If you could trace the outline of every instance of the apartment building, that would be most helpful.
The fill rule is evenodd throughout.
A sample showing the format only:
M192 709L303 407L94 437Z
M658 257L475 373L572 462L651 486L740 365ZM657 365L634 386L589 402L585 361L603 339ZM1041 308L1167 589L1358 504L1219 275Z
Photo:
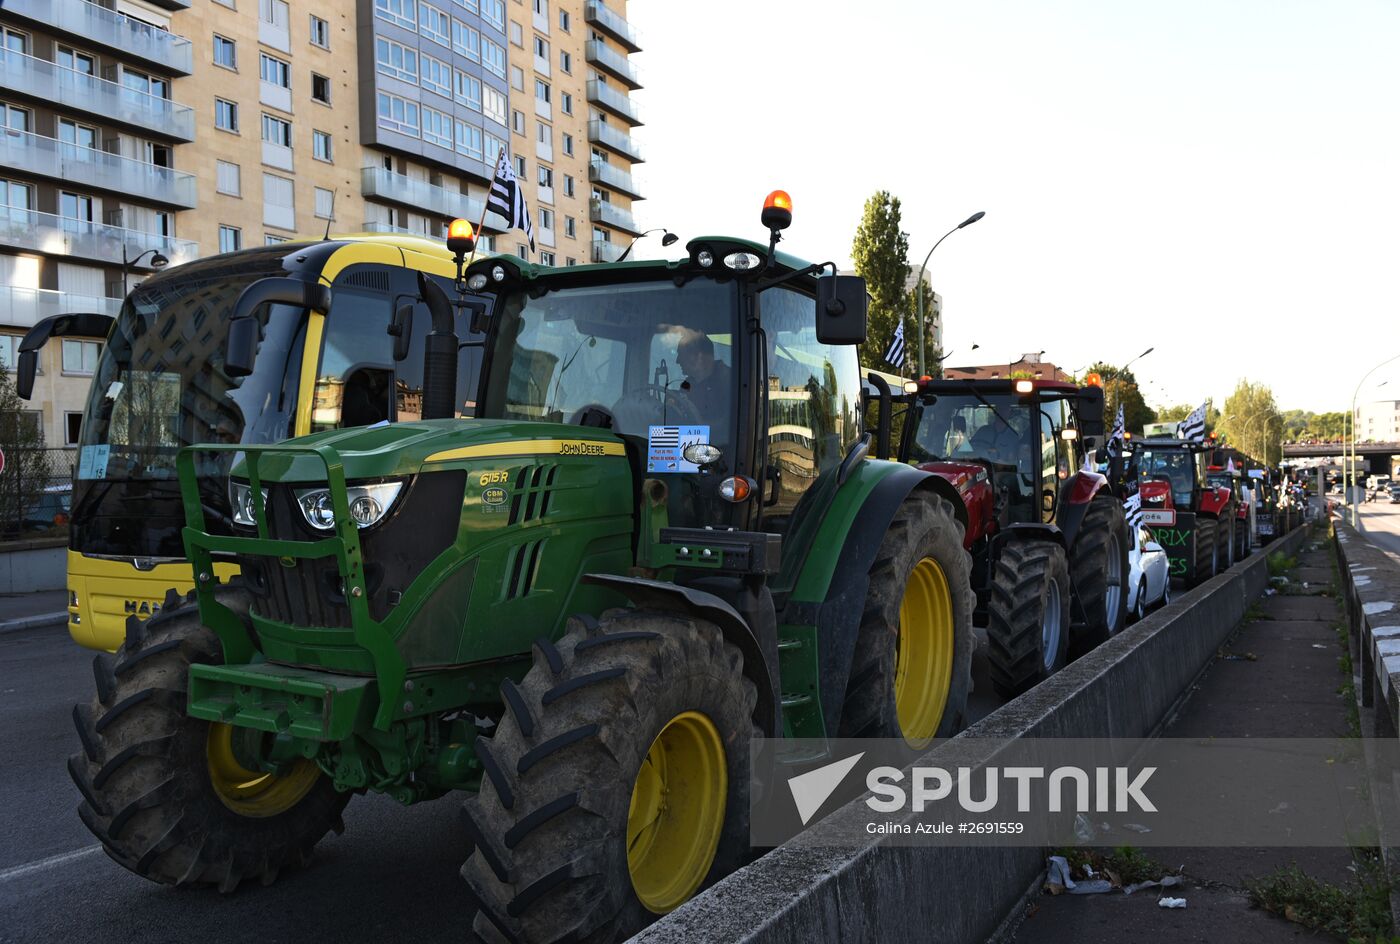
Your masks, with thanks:
M641 51L621 0L350 0L312 4L264 0L6 0L0 8L0 113L5 131L0 148L0 359L10 365L23 331L48 315L74 311L116 313L126 289L157 268L207 254L334 232L373 231L442 235L453 217L485 221L486 247L527 254L524 236L484 209L496 160L507 149L533 213L538 261L560 265L614 260L640 231L631 204L642 197L631 175L641 156L628 132L641 123L629 93L641 87L629 54ZM66 339L44 351L31 414L53 446L72 445L101 340Z

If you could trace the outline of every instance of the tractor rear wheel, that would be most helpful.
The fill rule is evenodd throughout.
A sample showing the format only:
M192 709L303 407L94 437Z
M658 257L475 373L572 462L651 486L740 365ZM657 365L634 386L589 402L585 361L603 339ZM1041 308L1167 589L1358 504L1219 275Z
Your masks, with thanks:
M474 848L461 871L479 908L473 926L480 940L604 942L625 939L741 865L748 855L749 749L758 690L743 671L743 656L713 623L668 612L624 609L608 611L600 620L574 616L560 641L537 640L532 667L520 683L502 683L504 712L494 736L478 738L477 755L485 770L480 792L465 802L465 820Z
M971 658L975 642L971 620L976 601L970 587L971 558L963 546L964 530L948 500L933 495L915 494L906 499L898 510L875 556L838 729L840 737L904 738L914 747L921 747L934 737L950 737L962 728L971 681Z
M213 886L230 893L246 878L270 884L284 867L306 865L315 844L330 830L343 831L341 813L348 800L312 762L301 759L279 774L247 769L240 760L234 728L189 717L185 712L189 666L223 662L218 636L202 624L192 594L182 601L171 591L161 612L144 622L129 618L126 639L114 656L99 654L94 661L97 694L93 701L73 708L82 750L70 757L67 767L82 796L79 815L113 860L146 879L177 886ZM219 600L241 615L248 612L247 592L232 586L218 590Z
M1029 540L1007 543L996 562L988 607L988 658L993 687L1002 698L1013 698L1058 671L1066 663L1070 615L1070 580L1064 550L1051 541Z
M1214 519L1197 516L1195 530L1195 558L1191 586L1195 586L1205 582L1216 575L1218 560L1217 525Z
M1121 502L1110 494L1101 494L1092 499L1073 546L1070 565L1074 591L1085 616L1083 638L1091 645L1096 645L1120 631L1126 623L1129 573L1127 527Z

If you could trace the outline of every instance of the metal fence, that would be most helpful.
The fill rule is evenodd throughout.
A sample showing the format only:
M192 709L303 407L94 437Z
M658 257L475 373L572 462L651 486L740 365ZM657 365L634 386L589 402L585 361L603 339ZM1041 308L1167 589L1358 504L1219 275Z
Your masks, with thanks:
M0 471L0 542L66 536L71 509L73 476L77 453L75 449L5 449L3 467Z

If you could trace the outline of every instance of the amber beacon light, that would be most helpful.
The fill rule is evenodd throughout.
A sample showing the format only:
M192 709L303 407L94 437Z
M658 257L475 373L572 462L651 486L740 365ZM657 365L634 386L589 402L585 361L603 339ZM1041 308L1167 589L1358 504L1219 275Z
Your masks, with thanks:
M448 249L456 256L461 256L472 251L475 244L475 234L471 223L464 219L455 219L449 224L446 244Z
M762 225L771 230L782 230L788 228L792 221L792 202L788 192L781 190L775 190L770 193L765 200L761 217Z

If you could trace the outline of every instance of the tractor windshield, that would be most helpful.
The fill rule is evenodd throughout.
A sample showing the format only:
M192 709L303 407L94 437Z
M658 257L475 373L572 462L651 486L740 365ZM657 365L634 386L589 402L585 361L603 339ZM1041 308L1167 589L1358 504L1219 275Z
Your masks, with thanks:
M1026 504L1029 514L1033 512L1038 478L1041 470L1043 444L1033 400L1010 394L986 394L980 399L973 395L939 393L933 403L924 407L909 458L917 464L936 462L974 462L988 466L998 491L1006 493L1013 504ZM1053 468L1053 438L1050 442Z
M1139 466L1141 480L1156 480L1170 483L1174 504L1181 509L1191 509L1193 502L1196 478L1195 457L1191 452L1183 449L1170 450L1144 450Z
M671 280L559 288L534 298L523 290L505 298L498 308L501 319L484 394L482 417L599 424L646 443L649 473L697 471L680 454L692 442L711 442L733 457L737 386L735 354L736 293L733 285L702 278L677 286Z

